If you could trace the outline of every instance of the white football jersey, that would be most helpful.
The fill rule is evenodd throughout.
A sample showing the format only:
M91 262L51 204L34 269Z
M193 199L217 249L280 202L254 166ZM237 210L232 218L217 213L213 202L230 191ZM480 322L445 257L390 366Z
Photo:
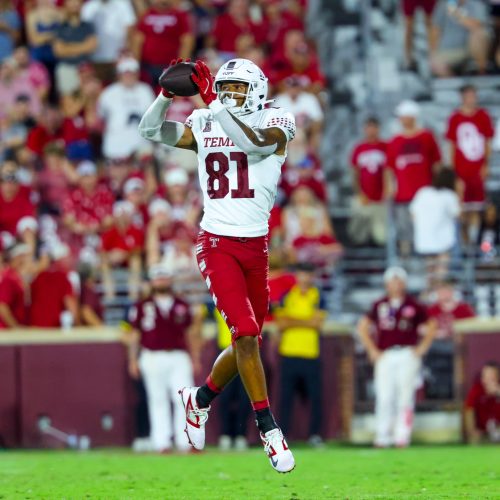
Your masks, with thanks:
M286 155L247 155L234 145L208 109L194 111L188 118L185 124L192 129L198 148L198 166L199 178L204 200L204 214L200 225L205 231L219 235L243 237L256 237L268 234L268 220L274 203L281 171ZM277 127L284 131L288 141L292 140L295 134L295 122L292 115L280 108L269 108L238 117L244 123L254 129Z

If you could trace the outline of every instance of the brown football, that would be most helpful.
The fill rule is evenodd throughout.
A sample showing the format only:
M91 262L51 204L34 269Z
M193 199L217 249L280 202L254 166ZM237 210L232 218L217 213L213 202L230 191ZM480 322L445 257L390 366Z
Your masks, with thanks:
M165 69L159 79L160 86L167 91L177 96L192 96L198 94L199 90L191 78L191 76L194 70L195 64L191 62L183 62L169 67Z

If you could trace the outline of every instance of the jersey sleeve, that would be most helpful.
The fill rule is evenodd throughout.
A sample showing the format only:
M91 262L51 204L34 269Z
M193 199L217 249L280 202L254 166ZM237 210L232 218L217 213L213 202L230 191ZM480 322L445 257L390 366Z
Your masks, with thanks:
M278 128L282 130L285 134L287 141L291 141L295 137L296 129L295 120L292 114L280 108L270 108L265 119L264 128Z
M445 135L446 139L447 139L453 142L456 142L456 123L455 114L454 114L452 115L451 115L448 121L447 130Z

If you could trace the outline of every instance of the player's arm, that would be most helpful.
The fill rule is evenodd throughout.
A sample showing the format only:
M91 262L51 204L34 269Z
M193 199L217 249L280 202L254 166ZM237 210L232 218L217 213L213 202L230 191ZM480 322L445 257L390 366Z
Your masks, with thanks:
M428 351L437 333L438 325L436 318L430 318L423 324L424 332L424 337L420 342L415 348L415 353L421 357L425 355Z
M273 127L262 129L253 129L244 123L226 109L226 108L219 100L215 100L209 105L209 109L213 112L215 120L221 125L224 131L234 144L244 152L248 154L263 155L277 154L278 155L284 155L286 150L287 140L285 133L279 128Z
M372 320L366 315L359 320L358 325L358 331L361 342L367 352L369 359L374 363L379 359L381 355L381 351L377 347L371 335L373 324Z
M225 106L217 99L217 96L213 89L213 78L208 67L203 63L199 61L196 64L196 73L191 78L198 87L202 99L212 112L216 121L220 124L224 131L234 144L244 152L248 154L260 155L264 156L273 154L284 155L285 153L288 140L284 131L277 127L272 127L261 129L252 129L227 110Z
M6 324L8 328L16 328L20 326L21 326L17 321L10 307L7 303L2 302L1 304L0 302L0 317L5 324Z
M143 116L139 124L139 133L143 138L175 147L197 151L197 144L191 129L180 122L165 120L165 115L172 101L172 97L167 97L161 92L156 99L147 110Z

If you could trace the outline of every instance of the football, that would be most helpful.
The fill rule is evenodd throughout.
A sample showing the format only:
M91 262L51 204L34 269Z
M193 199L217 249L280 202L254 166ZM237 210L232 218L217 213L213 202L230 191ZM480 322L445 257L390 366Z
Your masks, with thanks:
M195 64L191 62L183 62L165 69L159 79L160 86L167 91L177 96L192 96L198 94L198 88L191 78L191 76L194 70Z

